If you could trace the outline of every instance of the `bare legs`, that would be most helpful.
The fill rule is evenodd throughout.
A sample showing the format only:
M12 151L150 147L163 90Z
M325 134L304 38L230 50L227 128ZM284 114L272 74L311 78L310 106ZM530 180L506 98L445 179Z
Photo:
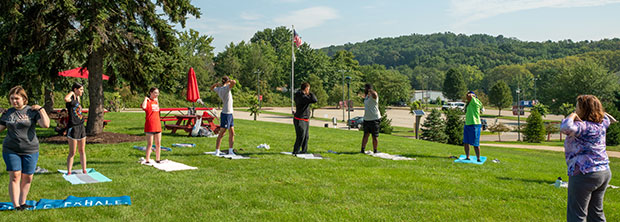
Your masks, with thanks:
M216 140L216 153L219 149L220 150L222 138L223 138L225 133L226 133L227 129L221 127ZM231 127L229 130L229 148L231 148L232 150L234 143L234 127Z
M466 159L469 160L469 156L470 156L469 152L470 150L469 146L471 145L467 144L464 144L464 148L466 156ZM480 150L479 146L474 146L475 154L476 152L477 161L480 162Z
M74 161L73 161L77 146L80 157L80 162L82 167L83 173L87 173L86 168L87 163L86 161L85 146L86 142L86 138L81 139L79 140L75 140L70 138L68 139L69 147L69 154L67 158L67 164L68 174L71 174L72 166Z
M9 187L9 193L12 203L15 208L22 205L26 203L28 193L33 179L33 174L22 174L21 171L9 171L10 178Z
M155 134L147 133L146 135L147 139L146 156L146 162L149 163L150 161L150 157L152 150L153 140L155 140L156 152L156 161L160 161L161 145L161 132Z
M362 141L362 145L361 152L363 153L367 144L370 133L365 132ZM373 152L377 153L378 139L378 138L373 136L372 138L373 148Z

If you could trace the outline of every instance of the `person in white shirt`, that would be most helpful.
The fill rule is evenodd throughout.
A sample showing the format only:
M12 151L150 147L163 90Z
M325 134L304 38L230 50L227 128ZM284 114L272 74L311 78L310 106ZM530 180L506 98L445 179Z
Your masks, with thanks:
M234 139L234 130L233 107L233 99L231 89L235 86L236 82L235 80L231 80L228 76L223 76L221 83L216 83L211 86L211 90L215 91L223 102L223 108L220 115L220 128L216 142L216 148L215 155L220 155L220 148L222 139L227 130L229 130L229 155L235 155L233 151Z

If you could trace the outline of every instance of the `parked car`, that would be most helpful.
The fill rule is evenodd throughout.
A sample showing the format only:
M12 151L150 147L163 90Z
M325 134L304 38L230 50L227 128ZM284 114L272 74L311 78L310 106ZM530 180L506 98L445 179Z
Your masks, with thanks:
M453 109L459 109L463 111L465 110L465 105L467 105L463 102L447 102L446 104L442 106L442 110Z
M348 126L352 128L360 128L362 125L364 120L363 117L359 116L352 118L348 121Z

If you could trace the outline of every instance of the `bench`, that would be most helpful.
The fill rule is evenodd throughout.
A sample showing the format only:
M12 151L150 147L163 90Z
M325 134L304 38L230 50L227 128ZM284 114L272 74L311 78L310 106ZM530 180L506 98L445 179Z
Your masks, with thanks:
M168 124L164 124L165 128L168 129L172 130L172 133L174 133L178 130L180 129L190 133L193 127L189 125L184 125Z

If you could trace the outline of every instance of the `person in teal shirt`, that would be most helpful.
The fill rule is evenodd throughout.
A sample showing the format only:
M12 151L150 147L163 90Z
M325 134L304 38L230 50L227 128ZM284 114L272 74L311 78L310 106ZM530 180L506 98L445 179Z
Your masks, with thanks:
M473 91L469 91L467 94L466 117L466 122L464 128L463 141L464 145L464 149L466 156L466 160L469 160L469 156L470 145L474 146L475 151L478 163L480 161L480 150L479 145L481 130L481 122L480 117L482 106L482 104Z

